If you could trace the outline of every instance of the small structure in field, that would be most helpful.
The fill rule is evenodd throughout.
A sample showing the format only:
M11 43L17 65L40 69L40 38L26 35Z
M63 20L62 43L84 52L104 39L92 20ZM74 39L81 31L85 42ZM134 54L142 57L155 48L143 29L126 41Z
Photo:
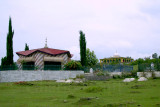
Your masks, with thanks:
M27 66L30 67L30 70L33 66L33 69L41 70L45 69L46 71L46 69L50 70L51 68L51 70L62 69L60 68L69 61L70 61L72 56L69 51L65 50L54 49L50 48L47 47L47 45L46 43L44 48L30 50L17 52L16 53L19 57L18 61L17 59L17 64L19 65L19 69L23 69L24 67L23 68L24 64L27 68Z

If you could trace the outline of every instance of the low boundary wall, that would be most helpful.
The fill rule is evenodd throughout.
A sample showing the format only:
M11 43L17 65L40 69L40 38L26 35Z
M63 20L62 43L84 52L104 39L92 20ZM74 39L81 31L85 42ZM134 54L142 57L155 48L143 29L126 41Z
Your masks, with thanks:
M140 77L145 77L149 78L153 76L154 75L156 77L160 77L160 71L154 71L152 72L137 72L137 76ZM117 75L122 75L122 72L109 72L110 76ZM128 73L130 73L129 71ZM124 71L124 73L125 73L125 72ZM127 72L126 71L126 73L127 73Z
M154 75L156 77L160 77L160 71L155 71L153 72L137 72L137 76L140 77L145 77L149 78L153 76Z
M0 82L11 82L26 81L31 81L46 80L57 80L64 79L75 78L76 76L77 75L84 74L84 71L0 71Z

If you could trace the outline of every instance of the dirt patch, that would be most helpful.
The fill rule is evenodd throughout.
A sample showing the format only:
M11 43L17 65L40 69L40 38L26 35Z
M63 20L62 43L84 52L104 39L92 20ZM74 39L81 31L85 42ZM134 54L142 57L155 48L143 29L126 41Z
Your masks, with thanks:
M134 89L139 89L144 88L144 85L135 85L130 88Z

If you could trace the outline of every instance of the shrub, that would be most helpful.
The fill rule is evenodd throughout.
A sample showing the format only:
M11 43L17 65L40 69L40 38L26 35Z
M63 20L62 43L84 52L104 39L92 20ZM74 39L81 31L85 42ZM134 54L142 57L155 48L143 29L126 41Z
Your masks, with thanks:
M64 70L81 70L82 68L82 66L80 62L74 61L73 60L64 65Z
M120 79L122 77L119 75L113 75L113 79Z
M76 75L76 78L83 79L84 77L84 75L82 74L80 75Z
M131 78L132 77L131 74L132 73L122 72L121 78L124 78L122 79L127 78Z
M101 69L97 69L93 72L98 73L103 71Z
M102 72L99 72L98 71L97 76L103 76L106 75Z
M73 99L74 98L76 97L72 94L69 94L68 97L69 98Z
M15 82L16 85L29 86L35 85L34 84L23 81L19 81L21 82Z
M91 92L99 92L103 90L103 88L101 87L94 86L92 87L86 88L85 91L90 93Z
M131 71L131 76L135 78L138 78L137 73L137 71Z
M157 78L154 72L152 70L152 77L150 78L154 79L158 79Z
M136 71L133 71L129 72L122 72L122 75L113 75L113 79L118 79L131 78L137 78L137 72Z

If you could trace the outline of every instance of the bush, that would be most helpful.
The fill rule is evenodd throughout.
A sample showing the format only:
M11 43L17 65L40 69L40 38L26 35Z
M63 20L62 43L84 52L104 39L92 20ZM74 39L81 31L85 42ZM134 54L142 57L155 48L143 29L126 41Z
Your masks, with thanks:
M132 76L130 72L129 73L127 72L122 72L121 78L124 78L122 79L127 78L131 78Z
M64 70L81 70L82 68L82 66L80 62L75 61L72 61L68 62L68 63L64 65Z
M97 76L103 76L106 75L102 72L99 72L98 71Z
M86 89L84 90L89 93L92 92L100 92L104 89L102 87L92 86L94 87L90 87Z
M76 75L76 78L83 79L84 77L84 75L82 74L80 75Z
M70 94L69 93L68 98L72 99L76 97L72 94Z
M113 79L118 79L131 78L137 78L137 72L136 71L133 71L129 72L122 72L122 75L113 75Z
M134 78L138 78L137 73L137 71L131 71L131 76Z
M123 77L119 75L113 75L113 79L119 79Z
M152 70L152 77L150 78L154 79L158 79L157 78L154 72Z
M16 85L29 86L35 85L34 84L23 81L19 81L21 82L15 82Z

